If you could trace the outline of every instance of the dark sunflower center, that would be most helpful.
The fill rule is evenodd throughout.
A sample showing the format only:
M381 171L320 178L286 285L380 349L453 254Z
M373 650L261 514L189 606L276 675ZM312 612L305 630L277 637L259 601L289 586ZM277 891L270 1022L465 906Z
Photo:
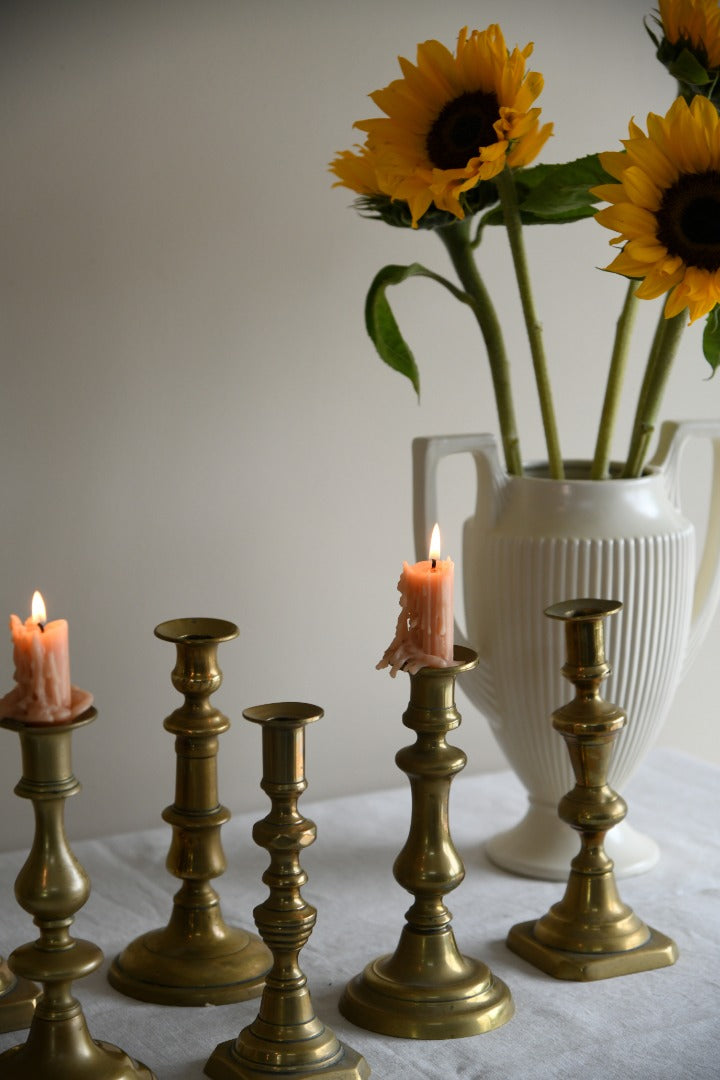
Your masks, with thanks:
M657 236L670 254L679 256L688 265L712 271L720 269L720 172L713 170L704 173L685 174L665 192L657 216L658 225Z
M436 168L451 169L464 167L471 158L477 156L479 147L489 145L497 141L493 126L499 115L499 103L495 94L479 91L464 94L446 104L435 120L427 136L426 147L429 159Z

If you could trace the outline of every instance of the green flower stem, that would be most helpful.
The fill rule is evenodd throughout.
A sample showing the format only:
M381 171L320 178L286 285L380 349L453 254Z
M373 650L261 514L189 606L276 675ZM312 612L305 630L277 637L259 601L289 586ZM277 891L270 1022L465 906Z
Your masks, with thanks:
M639 477L645 460L665 387L688 316L685 309L670 319L663 319L652 348L640 393L627 460L623 474L625 478Z
M638 306L640 302L635 295L637 283L633 279L629 282L623 307L617 322L613 349L591 473L591 479L605 479L609 477L609 468L610 448L627 362L629 342Z
M510 382L510 370L500 324L485 285L479 273L473 254L468 221L460 221L456 224L435 230L447 249L454 268L463 287L469 298L487 348L507 472L512 475L523 475L522 462Z
M564 477L563 460L560 451L550 385L542 337L541 325L536 315L522 231L522 226L512 170L507 167L494 178L499 195L513 259L534 369L548 453L549 473L552 478L560 479Z

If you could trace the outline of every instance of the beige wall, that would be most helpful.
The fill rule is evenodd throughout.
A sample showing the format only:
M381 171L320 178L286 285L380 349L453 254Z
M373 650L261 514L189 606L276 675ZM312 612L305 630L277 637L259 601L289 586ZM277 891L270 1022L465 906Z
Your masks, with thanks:
M95 692L100 719L76 739L76 768L85 790L67 809L74 837L155 825L173 793L173 743L160 722L180 701L168 682L174 650L151 634L160 620L194 613L229 618L241 625L241 638L221 650L226 683L216 699L235 722L221 744L221 795L232 809L262 807L258 732L239 717L243 705L294 697L322 704L327 717L309 733L308 772L314 796L402 783L392 757L407 736L400 722L408 685L373 669L393 630L400 561L411 556L410 442L416 434L496 429L482 344L467 312L433 284L417 281L397 291L397 310L422 367L423 399L377 359L363 329L362 304L370 278L384 263L418 260L444 272L445 255L435 236L405 233L357 218L348 192L331 189L326 162L355 139L351 123L374 110L366 94L397 76L395 57L429 36L452 43L461 25L486 25L496 8L455 0L267 0L79 3L6 3L0 14L0 350L0 463L2 499L0 614L24 613L34 587L44 590L51 614L70 619L74 681ZM536 40L535 66L545 73L544 116L557 126L545 160L562 160L619 144L630 116L667 109L674 87L655 61L641 22L651 3L503 0L503 28L511 43ZM567 457L590 453L621 282L594 269L609 260L608 234L592 222L557 232L540 230L528 237ZM718 618L689 677L680 688L662 740L720 762L720 741L711 677L720 642ZM542 456L543 445L505 241L499 231L487 238L490 277L507 325L526 457ZM720 414L720 383L709 382L695 328L687 334L667 396L666 417L708 417ZM11 793L20 770L17 739L0 732L0 847L23 847L31 834L31 809ZM504 763L484 719L463 701L464 723L457 740L468 751L470 770L500 769ZM447 498L446 547L457 559L462 518L472 509L469 476L459 473ZM707 479L691 475L687 506L702 519ZM0 649L0 687L11 687L10 643ZM631 393L620 422L616 452L626 447ZM655 314L647 308L638 332L644 350ZM630 377L633 392L640 377L640 354Z

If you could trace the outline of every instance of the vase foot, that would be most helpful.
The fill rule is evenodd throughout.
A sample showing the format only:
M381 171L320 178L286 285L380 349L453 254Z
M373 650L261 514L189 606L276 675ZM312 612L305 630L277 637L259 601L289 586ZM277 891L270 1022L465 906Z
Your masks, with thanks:
M577 834L557 817L557 809L549 804L532 801L524 818L516 826L493 837L486 843L485 850L490 860L500 868L523 876L553 881L567 881L571 860L578 854L579 842ZM659 858L659 847L653 839L639 832L623 821L608 834L605 843L605 851L613 859L615 878L625 878L645 873L655 866Z

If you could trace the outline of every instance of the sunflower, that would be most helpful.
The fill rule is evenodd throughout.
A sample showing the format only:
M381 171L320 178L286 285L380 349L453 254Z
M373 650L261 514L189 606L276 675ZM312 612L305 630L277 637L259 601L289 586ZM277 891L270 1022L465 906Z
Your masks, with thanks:
M481 182L497 176L506 166L517 167L531 162L552 132L552 124L539 126L540 108L530 108L542 89L543 79L539 72L525 72L525 62L532 52L532 44L509 53L500 27L494 24L484 31L460 30L455 56L439 41L431 40L417 46L417 65L399 57L403 77L369 95L386 116L357 122L355 126L366 133L366 143L359 154L344 152L331 165L341 184L367 196L367 180L371 168L377 194L408 203L414 228L431 205L461 220L466 216L462 196Z
M713 69L720 66L720 9L716 0L659 0L659 9L660 19L666 42L677 49L689 49L705 69Z
M631 121L628 139L623 141L626 152L609 152L599 155L604 169L620 183L599 186L592 193L612 204L598 212L595 218L603 225L621 234L610 242L625 246L607 269L630 278L642 279L635 295L648 300L669 292L663 313L669 319L688 307L691 322L709 313L720 300L720 123L715 106L705 97L696 96L689 106L683 98L676 99L665 117L650 113L647 119L647 136Z

